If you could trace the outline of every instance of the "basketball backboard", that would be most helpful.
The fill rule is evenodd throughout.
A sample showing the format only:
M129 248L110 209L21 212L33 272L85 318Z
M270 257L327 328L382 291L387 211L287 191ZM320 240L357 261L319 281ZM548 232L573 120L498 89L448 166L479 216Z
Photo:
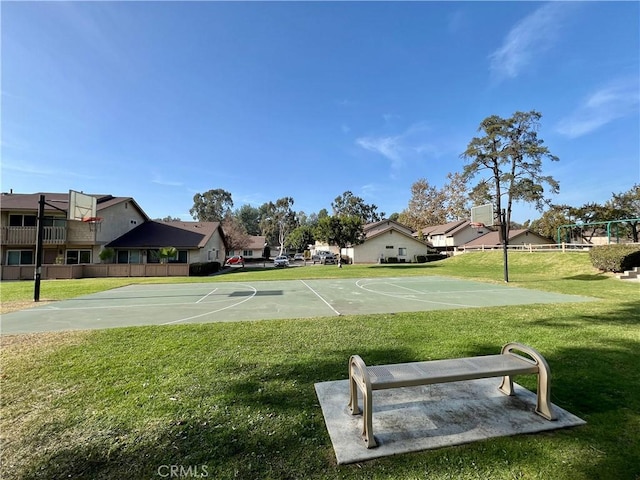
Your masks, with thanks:
M493 226L495 222L493 204L492 203L476 206L471 208L471 223L482 224L486 226Z
M96 217L97 202L96 197L72 190L69 190L69 199L68 220L74 220L83 221L89 218Z

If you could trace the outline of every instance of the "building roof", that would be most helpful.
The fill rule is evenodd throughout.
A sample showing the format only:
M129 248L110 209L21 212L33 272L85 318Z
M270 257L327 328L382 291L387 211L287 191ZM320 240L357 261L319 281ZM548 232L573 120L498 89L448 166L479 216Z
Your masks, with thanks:
M262 251L264 249L266 242L266 237L264 236L250 236L249 239L250 239L249 243L245 249L248 250L258 250Z
M489 231L489 232L470 241L465 244L464 247L479 246L500 246L499 235L499 231ZM509 232L509 241L513 240L523 235L531 235L544 240L549 240L552 244L551 240L527 229L511 229Z
M442 235L450 236L453 235L464 228L471 223L469 220L458 220L439 225L425 227L422 230L423 235L427 236Z
M161 248L171 246L178 248L184 248L191 249L204 247L215 232L219 230L221 237L224 243L224 236L219 222L189 222L175 221L169 222L149 221L143 223L105 246L112 248Z
M376 222L371 224L365 225L364 229L365 237L365 241L384 234L390 231L395 231L402 235L412 239L413 240L420 242L415 235L412 235L412 230L408 227L392 220L382 220L384 221ZM426 241L422 241L425 245L432 246L432 244Z
M69 193L41 192L36 193L23 194L15 193L2 193L0 197L0 209L4 211L21 212L37 212L39 207L40 196L44 194L46 203L44 209L46 214L68 212L69 204ZM135 201L132 197L115 197L109 194L86 194L96 198L96 209L97 213L104 209L123 202L132 202L146 220L150 220L146 214Z

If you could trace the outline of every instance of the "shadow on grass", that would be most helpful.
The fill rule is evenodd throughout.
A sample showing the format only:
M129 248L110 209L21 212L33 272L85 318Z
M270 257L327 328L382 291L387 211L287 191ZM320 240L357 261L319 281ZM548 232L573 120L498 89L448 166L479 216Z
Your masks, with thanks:
M438 261L431 261L433 262L418 263L409 263L387 264L381 264L371 265L375 268L381 270L400 270L417 269L429 267L438 267Z
M571 316L571 318L564 317L560 318L553 317L549 318L541 318L533 322L539 326L554 327L563 327L579 325L583 322L597 325L601 324L620 325L618 326L636 325L640 326L640 300L618 303L614 311L612 310L590 314L586 313L578 314Z
M586 419L592 426L538 435L539 441L531 442L531 436L492 440L470 445L387 458L356 465L336 467L330 441L314 389L314 383L347 378L347 364L350 354L359 353L370 365L418 360L410 348L364 348L356 353L346 347L324 352L320 359L303 357L284 363L267 364L244 362L231 371L222 385L215 385L217 377L204 372L199 374L213 384L202 392L201 402L216 404L207 416L184 411L180 415L140 431L111 429L104 432L85 432L87 440L82 444L60 444L59 448L43 452L18 478L88 478L95 479L128 478L161 478L172 465L213 478L362 478L380 474L380 467L392 478L418 477L424 474L425 463L434 478L477 474L475 463L488 471L508 472L508 468L559 471L566 467L545 464L545 449L579 443L585 457L571 458L572 478L632 478L637 475L638 451L631 448L618 448L621 432L631 437L625 442L632 448L639 436L626 428L637 418L639 391L637 376L640 354L637 342L629 340L609 340L592 349L567 345L545 355L553 373L552 400L562 407ZM461 356L495 354L501 347L493 344L477 343L455 354ZM608 452L595 458L588 452ZM510 467L505 467L505 454L509 457ZM222 388L222 398L213 394Z
M590 281L608 280L611 277L601 273L596 274L583 274L566 277L563 277L563 280L571 280Z

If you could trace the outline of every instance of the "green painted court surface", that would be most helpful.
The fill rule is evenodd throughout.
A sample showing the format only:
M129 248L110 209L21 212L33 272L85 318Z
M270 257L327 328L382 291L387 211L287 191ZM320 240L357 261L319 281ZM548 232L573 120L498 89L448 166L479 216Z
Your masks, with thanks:
M385 313L530 304L577 302L590 301L590 298L531 290L501 285L430 276L425 277L319 280L299 280L235 283L230 282L139 285L133 285L2 315L1 330L3 334L119 327L142 325L168 325L195 322L221 322Z

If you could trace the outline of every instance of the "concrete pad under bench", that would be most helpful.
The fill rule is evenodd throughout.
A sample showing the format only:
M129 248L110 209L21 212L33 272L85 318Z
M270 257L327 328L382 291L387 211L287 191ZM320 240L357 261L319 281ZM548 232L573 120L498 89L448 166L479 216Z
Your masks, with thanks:
M349 380L344 380L316 383L315 387L336 456L338 464L346 464L398 454L463 444L491 438L546 431L586 424L586 422L556 405L552 406L558 418L554 421L548 421L535 413L537 395L514 382L515 396L508 396L499 391L500 377L451 383L373 391L373 425L378 447L374 449L368 449L362 440L362 415L351 415L348 408L349 398Z

